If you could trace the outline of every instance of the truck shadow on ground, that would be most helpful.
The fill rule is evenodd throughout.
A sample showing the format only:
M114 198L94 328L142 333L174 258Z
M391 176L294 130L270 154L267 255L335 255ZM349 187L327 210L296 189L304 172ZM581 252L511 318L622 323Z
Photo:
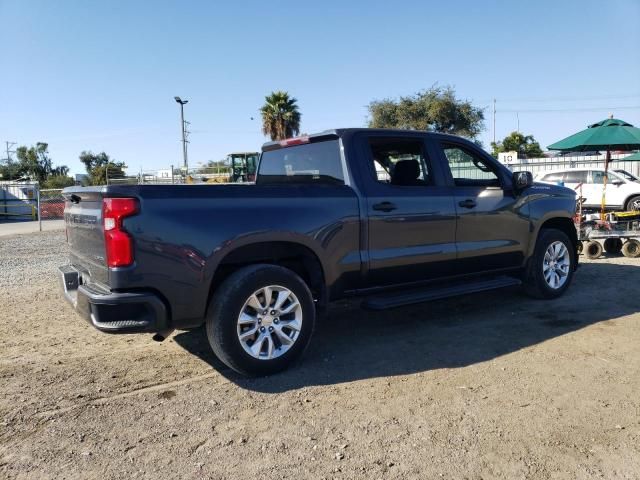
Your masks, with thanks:
M341 303L331 308L326 317L318 324L310 346L301 362L284 372L270 377L249 379L239 376L219 361L211 352L203 329L180 333L173 338L182 347L210 364L229 380L251 391L275 393L316 385L328 385L370 378L403 375L435 369L462 367L493 359L600 322L607 326L616 325L611 320L639 312L640 308L637 286L640 282L640 258L637 266L595 262L582 265L575 276L573 285L562 298L550 301L528 299L516 289L473 295L405 307L383 312L371 312L358 309L358 303Z

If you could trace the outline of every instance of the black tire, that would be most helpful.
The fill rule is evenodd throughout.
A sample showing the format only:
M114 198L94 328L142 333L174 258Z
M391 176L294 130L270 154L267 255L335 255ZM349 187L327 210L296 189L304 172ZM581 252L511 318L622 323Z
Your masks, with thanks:
M640 195L632 197L626 202L625 206L625 210L628 211L634 211L640 210Z
M607 253L614 254L618 254L622 251L623 244L622 240L618 238L609 238L604 241L604 249Z
M544 299L549 299L556 298L562 295L569 286L572 280L576 263L576 248L566 234L560 230L550 228L541 230L537 239L534 252L528 263L527 268L524 278L523 286L526 294L535 298ZM569 268L567 273L567 277L563 285L557 288L552 288L545 279L543 269L543 264L546 251L554 242L561 242L566 247L569 260Z
M595 241L590 241L585 244L584 249L584 255L588 258L593 260L598 258L602 255L603 251L603 247L599 242Z
M310 341L315 325L316 311L312 295L306 283L293 271L279 266L264 264L258 264L241 268L228 277L216 290L211 300L207 311L206 324L207 337L213 351L220 360L238 373L248 376L260 376L269 375L286 369L303 354ZM278 285L290 290L297 298L302 310L301 329L294 343L284 354L272 359L263 359L255 358L245 351L238 336L238 318L245 303L255 291L271 285Z
M636 258L640 256L640 241L633 239L628 239L622 246L622 252L625 257Z

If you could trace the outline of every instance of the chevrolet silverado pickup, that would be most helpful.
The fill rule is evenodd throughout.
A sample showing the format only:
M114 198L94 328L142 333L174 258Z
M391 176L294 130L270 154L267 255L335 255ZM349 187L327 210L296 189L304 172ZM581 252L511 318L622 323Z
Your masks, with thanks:
M71 261L59 269L64 294L79 314L97 329L111 333L153 333L156 340L163 340L175 329L193 329L205 324L208 340L215 354L228 366L245 375L263 375L282 370L299 358L310 341L315 323L330 302L347 297L361 296L363 308L378 310L516 285L532 296L547 299L556 298L568 289L577 265L577 238L573 220L576 203L574 191L560 186L534 183L530 172L512 172L473 143L454 136L426 132L374 129L338 129L263 145L254 185L113 185L98 187L72 187L65 189L65 221Z

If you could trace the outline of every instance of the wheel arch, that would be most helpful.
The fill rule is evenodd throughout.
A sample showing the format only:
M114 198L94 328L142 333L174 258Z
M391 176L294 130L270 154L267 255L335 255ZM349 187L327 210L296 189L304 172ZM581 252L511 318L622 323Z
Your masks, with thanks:
M301 277L309 287L318 306L324 307L328 301L328 289L326 283L326 273L318 254L308 246L299 242L287 240L264 240L244 244L226 252L217 264L210 283L208 302L216 290L232 273L245 266L257 264L266 264L282 266L291 270Z
M536 239L530 249L529 256L530 258L532 256L541 233L545 229L556 229L561 231L567 235L574 246L574 250L577 254L579 242L575 225L572 218L561 216L555 216L548 218L541 223L536 233L535 239Z
M628 195L622 203L621 207L626 210L627 209L627 205L632 198L639 197L640 199L640 193L634 193L629 195Z

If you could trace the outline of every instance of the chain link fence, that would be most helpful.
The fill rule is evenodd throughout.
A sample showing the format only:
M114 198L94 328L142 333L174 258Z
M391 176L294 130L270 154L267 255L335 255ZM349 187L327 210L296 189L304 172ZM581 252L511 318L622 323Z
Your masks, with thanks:
M51 220L60 220L64 218L64 198L62 194L62 189L40 189L38 183L26 182L18 183L0 182L0 222L11 222L38 221L40 230L42 226L42 221Z
M64 219L64 198L62 195L62 189L43 189L39 191L39 217L42 220L57 219Z

